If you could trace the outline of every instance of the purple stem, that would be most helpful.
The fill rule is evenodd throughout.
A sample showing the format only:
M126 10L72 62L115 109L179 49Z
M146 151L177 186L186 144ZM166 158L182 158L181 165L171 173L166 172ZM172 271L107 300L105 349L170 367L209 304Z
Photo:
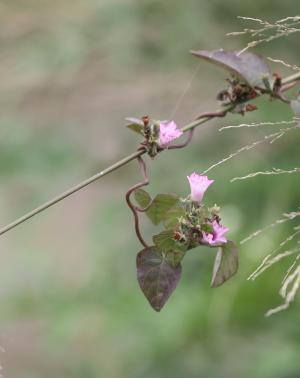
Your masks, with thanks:
M210 117L208 118L222 117L226 116L226 115L228 111L229 110L222 110L218 112L207 112L203 113L196 118L196 120L198 120L202 118L205 118Z
M127 191L126 196L126 201L129 207L133 213L134 217L135 231L138 238L142 245L146 248L148 248L147 244L144 240L142 236L140 231L139 220L139 216L137 212L138 211L145 211L146 207L145 209L140 209L135 206L131 201L130 197L133 192L140 188L149 184L149 179L146 172L146 166L144 161L140 156L138 157L137 158L142 173L143 179L143 181L133 186ZM147 207L147 209L150 205L150 203Z
M189 130L188 139L187 137L186 141L180 144L174 145L169 146L167 149L178 149L186 147L191 141L193 137L194 132L194 128L193 128Z

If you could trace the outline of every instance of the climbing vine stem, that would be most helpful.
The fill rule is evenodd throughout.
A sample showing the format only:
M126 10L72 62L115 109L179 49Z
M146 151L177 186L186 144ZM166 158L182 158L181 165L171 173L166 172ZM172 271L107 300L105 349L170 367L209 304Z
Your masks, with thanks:
M114 164L91 177L74 186L38 207L27 213L21 217L0 229L0 235L2 235L40 213L56 204L64 199L77 192L108 174L122 167L132 161L136 159L140 160L142 155L146 153L146 149L138 149L137 151L120 160ZM216 117L223 117L236 106L235 105L229 104L211 113L204 113L201 115L194 121L181 128L182 132L191 131L187 141L181 145L176 145L168 149L180 148L185 147L190 141L193 135L193 130L197 127L211 120ZM300 71L294 74L282 79L282 91L290 89L294 83L300 80ZM140 239L143 245L145 242Z
M137 158L143 178L143 181L133 186L127 191L126 196L126 201L134 216L135 231L138 238L142 245L146 248L148 248L147 244L144 240L140 232L139 219L138 211L145 211L145 209L140 209L132 203L131 199L131 195L137 190L149 184L149 179L147 175L146 169L146 165L144 161L141 156L138 156Z

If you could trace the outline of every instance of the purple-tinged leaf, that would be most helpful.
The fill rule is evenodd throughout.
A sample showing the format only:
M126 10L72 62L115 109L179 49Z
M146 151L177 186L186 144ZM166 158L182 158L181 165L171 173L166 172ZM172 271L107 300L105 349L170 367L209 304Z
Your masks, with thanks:
M181 276L181 265L179 264L175 267L171 265L164 255L158 251L153 246L144 249L138 253L136 262L137 266L137 278L141 289L150 304L155 311L160 311L176 287Z
M225 282L237 272L238 268L238 250L236 246L232 241L229 241L221 247L219 247L215 260L211 284L211 287L216 287L221 285Z
M239 53L239 51L228 51L221 49L217 50L207 51L203 50L195 51L190 51L195 56L208 61L224 68L229 71L233 74L239 77L246 82L249 86L254 87L259 86L265 89L264 78L271 82L272 80L272 75L269 67L265 61L262 57L254 53L248 52Z

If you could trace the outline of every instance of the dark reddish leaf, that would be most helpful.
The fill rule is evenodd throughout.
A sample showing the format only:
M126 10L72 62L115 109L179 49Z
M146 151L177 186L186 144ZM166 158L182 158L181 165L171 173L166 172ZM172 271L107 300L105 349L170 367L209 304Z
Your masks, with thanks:
M240 54L239 51L228 51L221 49L217 50L207 51L203 50L195 51L190 51L195 56L213 63L224 68L239 77L247 83L252 87L258 86L264 88L265 88L263 78L265 78L271 82L272 80L272 75L270 70L267 64L264 59L260 56L256 54L249 52L244 52Z
M156 250L157 249L153 246L144 249L138 253L136 262L137 266L137 278L141 289L152 307L156 311L160 311L176 287L181 276L181 266L179 263L176 267L170 264L163 254Z
M214 265L211 286L216 287L221 285L236 273L238 269L238 250L236 246L232 241L228 241L225 245L219 248L216 257Z

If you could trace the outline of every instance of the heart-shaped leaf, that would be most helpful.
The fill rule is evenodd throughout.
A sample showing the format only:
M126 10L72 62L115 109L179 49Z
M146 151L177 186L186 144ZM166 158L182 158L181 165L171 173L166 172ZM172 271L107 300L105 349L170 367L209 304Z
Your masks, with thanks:
M211 284L211 287L216 287L221 285L236 273L238 269L238 250L236 246L232 241L228 241L226 244L219 248L215 260Z
M150 220L156 225L160 223L164 218L167 212L179 201L179 197L174 194L158 194L154 199L151 205L146 213ZM135 198L139 205L143 208L147 207L150 203L151 199L150 195L145 191L140 189L135 192Z
M142 135L144 135L143 130L144 132L144 124L142 120L135 118L126 118L126 121L130 122L125 126L128 128Z
M148 216L155 225L157 225L163 220L166 213L179 201L179 197L177 195L173 194L158 194L154 199L154 200L150 207L147 211Z
M176 287L181 276L181 266L179 263L176 267L170 264L164 255L158 251L154 246L143 249L143 250L138 253L136 262L137 266L137 278L141 289L152 307L156 311L160 311Z
M272 75L269 67L265 60L260 56L251 52L247 52L239 53L239 51L228 51L221 49L217 50L207 51L203 50L195 51L190 52L195 56L213 63L224 68L229 71L233 74L239 77L252 87L258 86L264 88L265 86L263 79L264 78L271 82L272 80Z

